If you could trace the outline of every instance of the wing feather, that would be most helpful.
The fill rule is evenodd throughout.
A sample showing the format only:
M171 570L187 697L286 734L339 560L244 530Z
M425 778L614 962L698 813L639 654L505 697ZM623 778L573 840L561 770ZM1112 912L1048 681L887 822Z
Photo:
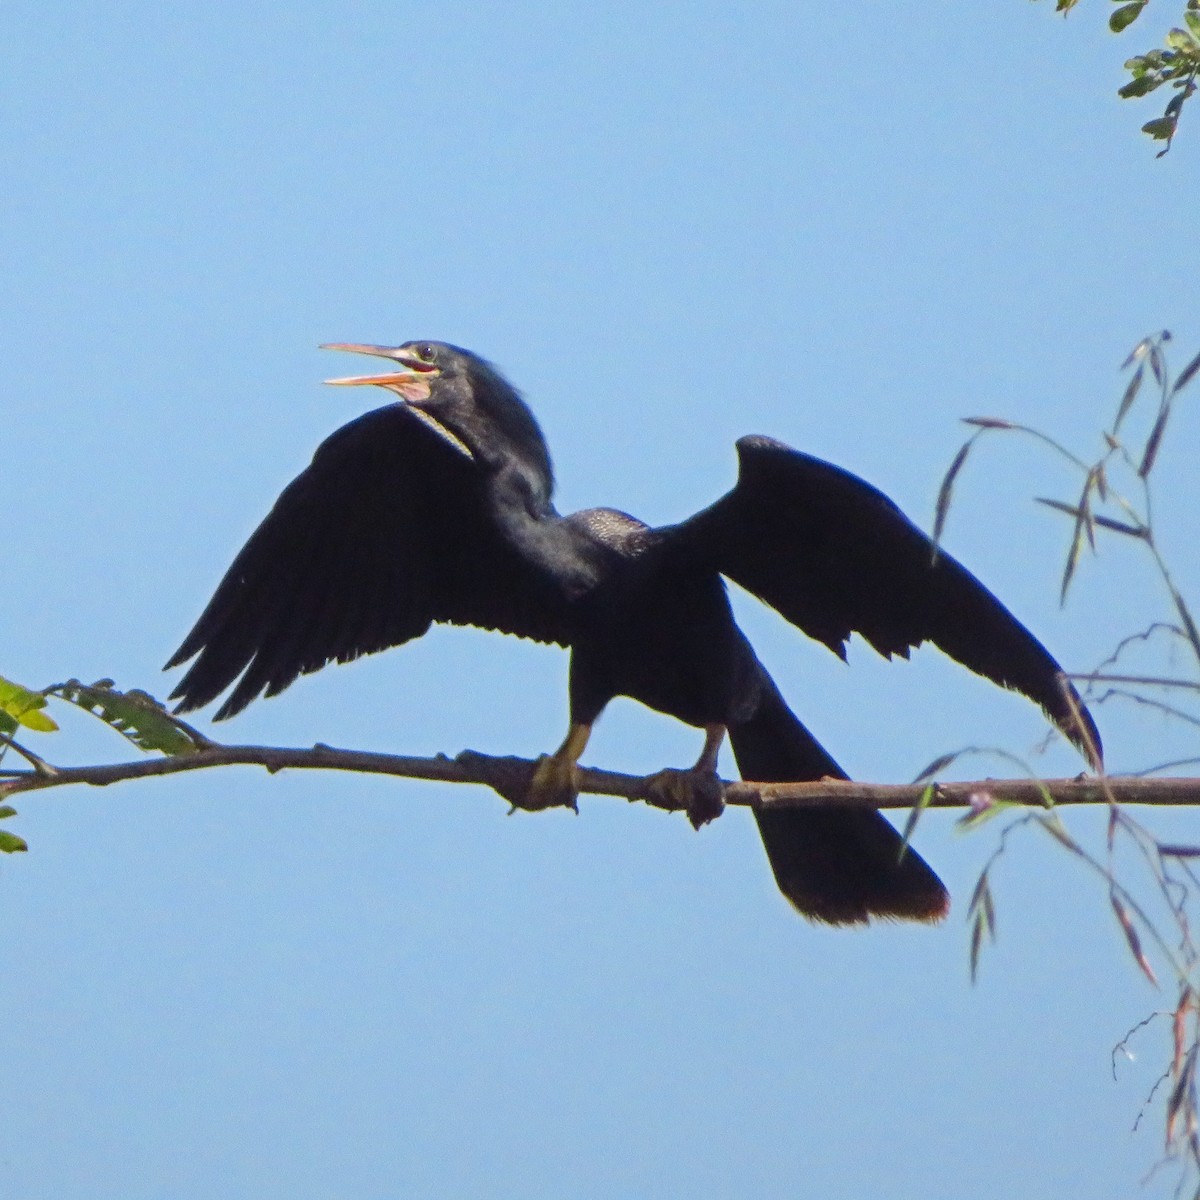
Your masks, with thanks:
M848 636L859 632L881 655L907 655L910 649L929 640L972 671L1034 700L1086 754L1100 747L1099 734L1073 688L1065 692L1059 665L1045 648L978 579L947 553L934 554L932 542L883 493L849 472L768 438L747 436L737 443L740 465L738 485L715 504L674 529L674 534L719 570L776 609L793 624L843 657Z
M441 437L400 403L369 412L336 431L319 447L310 466L291 482L235 559L197 623L168 664L169 668L196 659L172 694L183 713L205 705L237 681L215 718L232 716L260 695L276 695L302 674L403 643L426 632L433 621L476 625L543 641L568 644L569 602L551 574L524 558L505 538L491 517L482 471L475 461Z

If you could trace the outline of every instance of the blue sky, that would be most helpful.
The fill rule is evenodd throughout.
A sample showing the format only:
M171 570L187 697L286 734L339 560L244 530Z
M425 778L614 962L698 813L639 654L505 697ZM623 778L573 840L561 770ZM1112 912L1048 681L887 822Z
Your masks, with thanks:
M1200 344L1194 312L1196 147L1186 114L1178 147L1160 161L1136 127L1157 112L1115 100L1122 59L1144 46L1108 35L1093 5L1062 21L1044 4L795 6L552 4L70 5L13 0L6 9L0 144L0 345L6 372L3 674L36 686L70 675L168 691L160 671L242 541L323 436L357 412L364 396L320 386L355 366L315 348L323 341L446 338L493 358L525 392L551 440L563 509L609 503L663 524L707 504L733 481L735 437L764 432L865 474L924 524L968 414L995 413L1040 426L1091 454L1123 383L1116 367L1144 332L1172 327L1180 365ZM1113 1077L1109 1051L1133 1023L1171 1001L1133 970L1101 888L1043 837L1020 836L997 876L1001 938L969 985L965 904L995 835L956 836L950 815L929 816L917 839L957 901L944 927L835 932L805 925L776 894L749 819L735 812L696 836L682 820L595 798L571 814L516 815L485 792L393 781L238 771L25 798L17 825L32 853L2 864L5 1195L33 1198L520 1196L1090 1197L1131 1193L1159 1152L1158 1125L1129 1131L1167 1049L1152 1029ZM536 755L564 733L566 661L562 652L472 631L438 630L413 646L308 678L213 733L231 741ZM743 597L745 627L798 711L855 777L904 782L942 751L980 743L1031 755L1044 730L1038 712L928 652L888 666L857 643L846 666ZM1077 486L1045 453L997 440L983 446L963 479L947 542L1072 667L1086 669L1163 607L1137 556L1119 546L1085 569L1065 610L1056 601L1066 529L1029 498ZM621 701L600 725L586 760L637 772L692 760L697 733ZM1160 534L1184 589L1199 595L1191 489L1197 420L1183 409L1160 468ZM1114 770L1177 755L1180 735L1147 713L1099 714ZM125 754L123 744L70 714L42 752L73 762ZM1035 761L1048 775L1080 769L1061 746ZM1175 837L1194 836L1187 814L1155 821ZM1095 841L1103 820L1080 812L1070 826Z

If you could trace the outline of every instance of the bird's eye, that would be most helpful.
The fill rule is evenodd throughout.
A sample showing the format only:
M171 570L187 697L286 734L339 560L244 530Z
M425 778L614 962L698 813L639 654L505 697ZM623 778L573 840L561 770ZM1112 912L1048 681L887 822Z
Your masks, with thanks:
M422 361L428 363L433 363L436 358L436 351L435 347L429 344L422 344L415 347L416 356Z

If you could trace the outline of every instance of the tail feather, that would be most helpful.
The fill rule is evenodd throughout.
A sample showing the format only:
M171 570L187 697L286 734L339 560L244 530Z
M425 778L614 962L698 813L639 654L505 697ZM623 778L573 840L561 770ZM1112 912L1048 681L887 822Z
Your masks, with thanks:
M778 887L799 912L814 920L838 925L864 923L873 918L938 921L948 913L950 899L942 881L910 846L901 860L902 837L880 812L867 809L779 808L755 812L759 829ZM728 729L741 777L765 783L848 777L792 712L764 670L762 698L752 718Z

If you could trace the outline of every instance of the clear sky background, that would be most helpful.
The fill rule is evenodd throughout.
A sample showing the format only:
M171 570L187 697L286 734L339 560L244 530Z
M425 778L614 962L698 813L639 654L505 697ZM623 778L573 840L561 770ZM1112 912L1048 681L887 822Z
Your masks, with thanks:
M1144 332L1173 328L1178 366L1197 348L1195 198L1200 135L1186 112L1177 149L1160 161L1136 128L1161 109L1116 101L1121 62L1154 34L1107 35L1105 5L1085 4L1065 23L1045 3L559 5L531 3L67 4L8 0L0 58L0 270L5 524L0 672L36 687L71 675L167 692L160 672L244 539L321 439L373 398L320 386L359 364L315 349L326 340L450 339L497 361L539 413L555 456L563 509L609 503L661 524L703 507L733 482L735 437L764 432L865 474L925 525L967 414L996 413L1039 425L1091 455L1123 384L1117 365ZM697 836L682 818L588 797L579 814L514 815L482 789L243 770L24 798L17 823L32 852L0 863L3 1194L16 1200L387 1197L1095 1197L1132 1195L1161 1147L1159 1109L1130 1130L1167 1053L1165 1025L1143 1032L1113 1078L1109 1051L1134 1022L1173 1002L1134 970L1100 884L1043 837L1025 834L997 873L1000 937L970 986L965 907L996 830L960 838L948 813L926 818L917 841L956 896L943 927L833 931L805 924L777 895L749 817L735 811ZM307 678L213 733L229 741L534 755L558 744L566 718L564 653L473 631L438 630L415 645ZM1032 756L1045 729L1039 712L928 651L889 666L857 642L848 667L742 596L746 627L796 709L856 778L906 782L938 753L977 742ZM963 479L947 542L1073 668L1086 669L1165 607L1136 554L1111 544L1060 611L1056 590L1068 529L1030 497L1073 494L1076 481L1032 445L986 443ZM603 719L586 761L636 772L692 761L697 733L621 700ZM1196 598L1195 416L1184 408L1163 456L1159 511L1164 549ZM1107 705L1099 715L1115 771L1178 756L1187 744L1159 719ZM41 752L71 762L127 756L121 739L68 714ZM1034 762L1049 775L1081 769L1061 744ZM1077 812L1070 827L1099 845L1102 817ZM1188 814L1155 827L1195 837ZM967 775L1009 769L976 759Z

